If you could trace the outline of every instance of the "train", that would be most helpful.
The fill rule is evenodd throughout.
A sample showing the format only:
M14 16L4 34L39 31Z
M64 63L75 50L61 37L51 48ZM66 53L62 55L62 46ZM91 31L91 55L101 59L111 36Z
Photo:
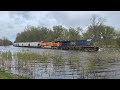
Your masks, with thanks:
M36 48L49 49L53 49L68 50L74 50L89 51L98 51L99 49L99 47L95 45L92 41L93 40L87 39L89 40L65 40L51 41L46 41L32 42L24 42L14 43L13 46L18 47L32 47Z

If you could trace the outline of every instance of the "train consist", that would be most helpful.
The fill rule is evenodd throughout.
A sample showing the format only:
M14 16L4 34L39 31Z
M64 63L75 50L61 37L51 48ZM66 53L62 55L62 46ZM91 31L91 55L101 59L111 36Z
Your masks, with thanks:
M31 47L42 48L47 49L47 48L51 49L55 49L68 50L74 50L89 51L98 51L99 49L99 47L95 46L93 42L91 41L93 40L61 40L59 41L47 41L33 42L24 42L14 43L13 46L20 47Z

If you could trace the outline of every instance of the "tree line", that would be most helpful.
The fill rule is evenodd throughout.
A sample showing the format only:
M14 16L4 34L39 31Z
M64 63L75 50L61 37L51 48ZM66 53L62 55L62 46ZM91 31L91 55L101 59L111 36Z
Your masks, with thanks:
M6 38L5 37L2 39L0 39L0 46L5 46L12 45L12 42Z
M66 28L61 25L52 26L54 27L51 29L46 27L42 27L28 26L25 28L23 32L17 34L17 36L15 42L31 42L44 41L48 41L65 40L77 40L88 39L92 39L92 40L97 46L104 47L120 47L120 32L113 27L111 26L106 25L103 23L107 20L105 18L97 16L98 15L93 15L90 20L91 20L91 22L89 26L87 28L86 32L83 32L83 29L81 27L71 28L73 27Z
M14 42L27 42L42 41L40 40L47 41L62 40L71 40L80 39L80 35L79 33L80 29L71 28L67 29L60 25L61 26L53 26L53 29L52 30L45 27L41 27L27 26L23 32L17 34L16 41Z

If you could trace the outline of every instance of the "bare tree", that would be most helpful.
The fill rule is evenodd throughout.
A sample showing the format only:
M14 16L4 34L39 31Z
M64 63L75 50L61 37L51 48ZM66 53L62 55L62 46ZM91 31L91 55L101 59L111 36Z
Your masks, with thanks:
M100 38L101 38L101 34L102 28L101 27L105 24L103 23L107 20L105 18L95 15L93 15L90 20L91 22L90 27L89 25L88 29L92 36L93 42L99 42Z
M106 19L97 15L93 15L90 20L91 21L91 25L94 26L98 26L103 25L103 24L106 20Z

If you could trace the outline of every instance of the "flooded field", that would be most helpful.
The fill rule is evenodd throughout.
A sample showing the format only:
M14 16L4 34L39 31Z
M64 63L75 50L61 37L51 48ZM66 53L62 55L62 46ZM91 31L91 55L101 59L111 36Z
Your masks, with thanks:
M85 52L69 50L56 50L46 49L34 48L16 47L11 46L3 47L1 45L0 50L0 67L5 69L7 71L12 73L29 77L33 79L120 79L120 49L101 49L100 51L96 52ZM7 58L5 57L7 51L8 53Z

